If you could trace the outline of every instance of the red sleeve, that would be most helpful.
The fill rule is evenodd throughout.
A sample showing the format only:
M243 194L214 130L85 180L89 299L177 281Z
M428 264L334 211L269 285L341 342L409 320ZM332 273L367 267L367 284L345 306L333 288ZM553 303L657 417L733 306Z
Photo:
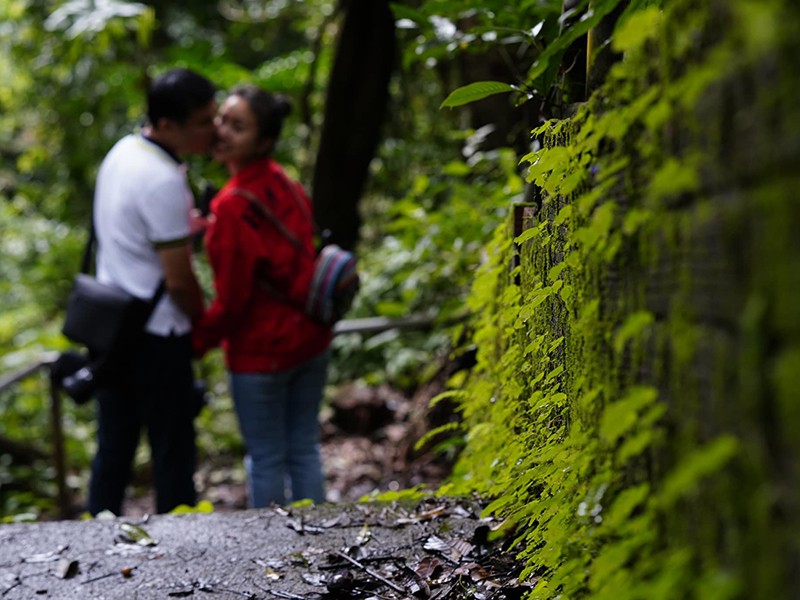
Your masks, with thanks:
M247 202L235 197L225 197L216 204L215 220L206 233L205 244L207 255L214 274L214 284L216 296L202 317L195 324L193 330L193 342L195 354L199 356L218 345L239 326L245 314L245 308L252 297L257 260L258 240L253 238L258 233L245 222L244 214Z

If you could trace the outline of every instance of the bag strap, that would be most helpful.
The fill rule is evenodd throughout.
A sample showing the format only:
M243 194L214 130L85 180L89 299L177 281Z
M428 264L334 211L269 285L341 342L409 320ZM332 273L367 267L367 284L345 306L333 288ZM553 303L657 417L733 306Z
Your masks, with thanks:
M315 233L318 233L316 224L313 218L313 216L307 204L303 201L298 192L297 185L281 170L272 173L274 179L279 179L284 187L288 189L300 210L311 225L312 229ZM247 192L247 190L242 190L238 188L233 192Z
M149 302L149 310L147 315L149 319L155 309L157 305L164 293L166 289L166 285L164 277L162 278L153 296Z
M82 258L80 272L85 274L89 274L91 265L92 254L96 239L96 235L93 220L91 220L89 226L89 235L84 250Z
M296 247L298 251L304 254L308 254L308 252L294 233L281 221L277 218L274 214L257 195L245 189L239 188L234 188L231 193L247 199L256 210L270 221L282 235ZM281 290L262 277L258 277L257 282L259 287L280 301L287 303L304 311L305 307L304 304L294 300Z
M311 225L313 230L316 232L316 224L310 211L305 202L303 202L299 195L295 184L284 175L282 173L280 176L284 183L289 189L299 208Z
M250 191L242 188L235 188L230 193L242 196L250 202L262 216L266 217L284 237L298 249L302 254L308 254L308 252L296 235L281 221L275 215L257 195Z
M281 171L277 176L281 178L292 194L299 208L304 214L311 225L312 229L319 240L318 250L328 244L332 236L332 232L328 229L320 231L311 213L307 204L301 199L296 187L292 181Z

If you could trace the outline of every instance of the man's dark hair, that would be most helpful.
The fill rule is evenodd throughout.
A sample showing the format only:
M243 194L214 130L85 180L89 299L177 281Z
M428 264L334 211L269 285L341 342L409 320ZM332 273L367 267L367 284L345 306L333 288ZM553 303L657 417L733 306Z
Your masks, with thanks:
M148 119L151 125L156 126L159 120L165 118L183 124L194 111L207 105L215 96L216 88L208 79L190 70L183 68L174 68L155 78L150 84L147 91Z

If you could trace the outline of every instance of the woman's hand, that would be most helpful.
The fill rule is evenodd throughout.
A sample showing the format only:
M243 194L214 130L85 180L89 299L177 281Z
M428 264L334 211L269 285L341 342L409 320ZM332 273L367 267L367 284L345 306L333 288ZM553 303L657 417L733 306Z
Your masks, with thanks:
M191 235L194 236L201 234L214 222L215 218L214 214L208 214L207 216L203 216L201 212L197 209L192 209L190 212L190 227Z

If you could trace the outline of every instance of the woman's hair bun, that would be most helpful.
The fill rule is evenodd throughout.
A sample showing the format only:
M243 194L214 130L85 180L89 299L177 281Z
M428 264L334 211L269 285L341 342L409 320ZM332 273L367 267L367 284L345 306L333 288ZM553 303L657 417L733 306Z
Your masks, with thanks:
M280 118L284 118L289 115L292 111L292 105L288 98L279 94L274 95L275 105L275 112Z
M258 125L260 139L278 139L282 130L284 118L291 113L292 107L290 100L286 96L269 92L258 86L251 84L240 84L231 89L230 94L244 98L256 117Z

